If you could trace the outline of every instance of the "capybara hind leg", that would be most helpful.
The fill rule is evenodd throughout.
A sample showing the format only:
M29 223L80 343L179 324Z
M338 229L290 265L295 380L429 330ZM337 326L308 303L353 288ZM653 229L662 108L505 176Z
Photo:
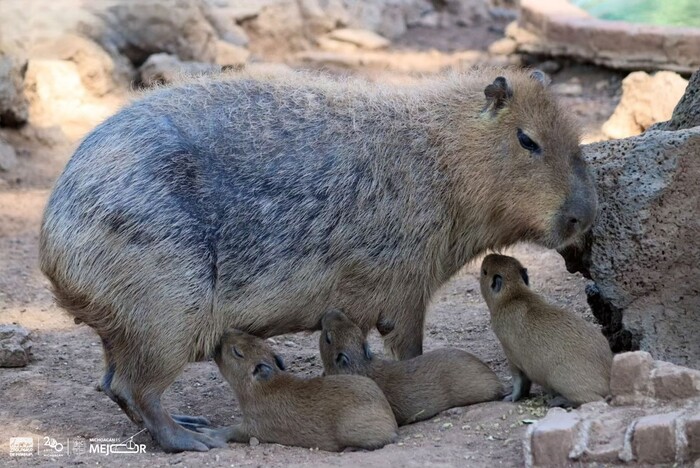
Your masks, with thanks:
M214 439L204 434L191 431L186 429L175 422L172 418L162 407L160 399L160 395L151 395L136 398L136 403L143 417L146 426L154 439L164 451L170 453L186 451L207 451L211 448L224 447L226 444L222 441Z
M243 424L237 424L237 425L215 428L198 428L197 431L206 435L213 439L220 441L227 442L248 443L251 437L248 431Z
M116 371L116 365L113 363L109 363L101 382L99 389L104 393L121 408L131 421L140 426L143 422L143 419L139 413L133 401L133 399L128 389L123 388L121 391L114 389L119 386L113 385L114 378Z
M424 316L422 313L420 317L407 316L395 319L393 325L393 329L384 336L384 346L397 360L405 360L413 358L422 354L423 350L423 332Z
M171 414L172 419L177 423L187 429L193 430L197 430L201 428L206 428L211 426L210 422L207 418L198 416L192 416L175 414Z

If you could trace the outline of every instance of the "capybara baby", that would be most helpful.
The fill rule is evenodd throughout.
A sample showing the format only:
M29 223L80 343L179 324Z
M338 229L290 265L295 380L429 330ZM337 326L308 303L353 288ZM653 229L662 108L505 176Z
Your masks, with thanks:
M372 355L362 330L339 310L331 310L323 316L320 340L320 349L325 373L329 375L355 374L369 377L377 383L387 397L399 426L430 418L440 412L449 408L493 400L502 396L502 385L495 373L484 363L468 352L453 348L438 349L405 361L384 360Z
M376 449L393 442L397 436L397 424L388 402L379 387L367 377L344 375L317 377L306 380L285 372L283 361L266 342L242 331L230 330L223 336L220 348L214 356L221 372L234 391L243 413L243 421L233 427L212 429L204 427L199 430L216 440L223 441L248 442L251 436L265 442L338 451L348 447L368 449Z
M107 365L101 388L136 422L143 422L164 451L205 450L216 445L210 438L185 428L204 419L171 416L161 405L161 396L188 363L211 356L226 328L237 328L260 337L316 329L328 307L340 307L365 333L376 326L393 355L404 360L421 354L425 312L433 294L470 260L486 250L528 240L552 248L568 244L590 226L596 211L596 190L579 148L578 128L555 100L541 72L485 69L464 74L446 75L408 86L373 84L357 79L336 80L313 74L243 71L155 90L103 122L84 139L56 183L45 210L40 237L40 267L51 281L58 304L96 331L102 340Z
M584 403L604 399L609 393L610 370L613 358L608 342L597 327L568 311L549 304L530 289L527 271L514 257L492 254L484 259L481 266L480 288L490 311L492 327L504 350L510 366L513 378L513 389L507 400L516 401L529 394L531 382L535 382L557 396L550 405L577 406Z

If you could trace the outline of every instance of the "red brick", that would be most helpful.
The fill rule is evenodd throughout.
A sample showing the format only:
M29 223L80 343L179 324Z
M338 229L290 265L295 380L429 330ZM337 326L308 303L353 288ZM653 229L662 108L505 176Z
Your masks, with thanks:
M691 460L700 455L700 412L687 419L685 423L685 429L688 446L688 451Z
M700 382L700 372L687 368L667 363L661 363L652 373L651 379L654 390L654 397L668 400L689 398L700 394L700 388L698 388L698 382Z
M649 391L649 379L654 362L650 354L646 352L638 351L619 354L615 356L611 372L611 392L613 396L625 395L638 393L645 394Z
M534 429L531 440L533 461L535 466L548 466L565 464L569 462L568 455L572 448L575 441L577 427L580 419L578 415L574 413L568 413L562 410L558 411L550 410L547 416L543 419L539 421Z
M639 419L636 425L632 439L633 452L638 463L669 463L674 461L676 453L675 432L675 420L679 415L679 413L667 413L647 416Z

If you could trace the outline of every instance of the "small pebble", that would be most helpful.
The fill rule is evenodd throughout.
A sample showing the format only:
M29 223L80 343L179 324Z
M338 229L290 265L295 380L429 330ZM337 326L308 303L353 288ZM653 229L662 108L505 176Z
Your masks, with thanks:
M249 442L250 446L255 447L259 445L260 444L259 440L255 437L251 437Z

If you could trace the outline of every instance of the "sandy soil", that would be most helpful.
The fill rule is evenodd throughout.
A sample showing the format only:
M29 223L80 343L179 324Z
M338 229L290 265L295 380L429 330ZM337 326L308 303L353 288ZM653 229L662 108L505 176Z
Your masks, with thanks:
M16 323L31 329L34 337L34 360L26 369L0 369L0 465L56 465L93 464L121 466L204 465L281 466L513 466L522 465L522 436L528 421L545 415L542 397L517 404L496 402L449 410L432 419L401 428L399 442L373 452L332 453L265 444L254 446L235 444L205 453L164 454L144 431L134 437L134 442L146 445L146 454L70 454L41 445L42 453L26 458L8 458L9 438L20 436L34 437L35 447L48 436L73 449L75 443L94 438L126 439L141 431L104 395L94 388L103 371L102 352L97 336L87 326L78 326L55 305L37 265L38 230L42 211L52 184L73 151L76 141L50 146L35 136L3 130L3 134L19 151L19 166L9 174L0 172L0 323ZM478 261L462 270L435 298L429 312L425 334L425 350L448 346L461 347L475 354L489 364L509 386L505 357L489 326L488 312L478 290ZM205 415L216 425L228 424L242 417L234 396L212 362L191 364L166 394L165 405L176 413ZM529 268L533 287L554 302L592 320L583 291L586 280L566 272L562 258L555 252L523 244L510 251ZM554 77L555 83L579 79L584 91L580 95L562 97L568 107L578 115L590 135L594 135L613 109L619 92L619 75L585 66L570 66ZM308 376L320 374L316 334L278 336L273 340L293 373ZM452 47L460 34L429 38L424 31L415 31L416 37L403 38L397 49L428 47ZM500 35L482 30L472 46L483 49ZM375 352L382 349L377 335L370 340Z

